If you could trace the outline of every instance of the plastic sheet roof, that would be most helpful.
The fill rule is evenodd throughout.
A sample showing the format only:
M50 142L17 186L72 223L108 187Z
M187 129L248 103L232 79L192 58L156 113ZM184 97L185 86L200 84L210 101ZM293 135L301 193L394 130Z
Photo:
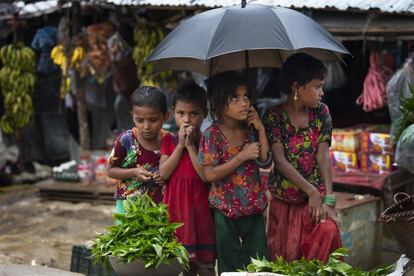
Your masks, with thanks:
M299 8L323 9L330 8L339 10L358 9L364 11L372 9L377 9L382 12L393 13L414 13L414 0L256 0L252 1L246 1L249 3L253 2L263 4L286 7ZM215 0L108 0L108 2L118 5L141 5L164 6L196 6L215 7L236 5L242 2L238 0L223 0L219 1Z
M24 1L17 1L12 4L8 3L9 4L3 3L0 7L0 19L7 19L12 17L15 12L19 12L19 18L24 18L35 17L46 14L53 13L59 9L58 2L57 0L48 0L44 1L39 1L28 4L25 4ZM71 4L66 4L62 7L67 7Z
M350 9L357 9L363 11L367 11L371 9L376 9L385 13L414 13L414 0L251 0L247 3L257 3L284 7L297 8L323 9L330 8L344 11ZM238 5L242 2L238 0L149 0L93 0L82 2L82 4L90 5L97 4L95 5L110 4L119 5L156 6L201 6L209 8L224 6ZM19 17L23 18L28 17L35 17L44 14L52 13L59 9L58 0L47 0L43 1L37 1L26 5L23 1L16 1L12 4L0 3L0 20L10 18L14 11L19 11ZM69 7L71 3L66 3L63 7Z

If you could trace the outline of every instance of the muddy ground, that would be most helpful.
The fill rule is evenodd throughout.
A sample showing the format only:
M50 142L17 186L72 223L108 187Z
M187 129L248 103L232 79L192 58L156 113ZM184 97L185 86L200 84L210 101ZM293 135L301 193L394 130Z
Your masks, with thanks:
M114 205L94 205L87 203L72 203L57 201L50 201L41 199L38 194L38 188L33 185L16 185L0 188L0 264L29 264L44 265L69 271L73 245L87 245L96 236L96 232L102 232L105 228L113 223L112 214L114 210ZM400 256L394 240L390 238L383 239L381 256L382 264L389 264L395 262Z
M15 185L7 187L0 187L0 264L31 264L44 265L65 270L70 270L71 255L73 245L87 245L95 236L97 232L101 232L113 222L112 214L115 206L109 205L92 205L88 203L73 203L43 200L37 195L38 190L35 185Z

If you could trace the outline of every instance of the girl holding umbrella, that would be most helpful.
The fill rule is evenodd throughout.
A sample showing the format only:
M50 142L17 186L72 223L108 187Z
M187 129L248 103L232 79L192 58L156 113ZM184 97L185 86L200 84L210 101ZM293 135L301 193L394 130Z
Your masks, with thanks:
M332 124L328 107L320 101L324 93L322 89L326 73L326 69L320 61L306 54L300 53L289 57L283 65L281 72L281 87L288 95L288 101L281 105L275 106L266 112L263 121L274 158L274 174L270 187L272 195L269 208L267 235L271 259L281 256L288 261L296 260L302 257L324 261L328 259L329 254L341 246L340 234L338 228L338 218L335 209L336 200L332 192L332 185L331 162L329 154L329 148L331 140Z

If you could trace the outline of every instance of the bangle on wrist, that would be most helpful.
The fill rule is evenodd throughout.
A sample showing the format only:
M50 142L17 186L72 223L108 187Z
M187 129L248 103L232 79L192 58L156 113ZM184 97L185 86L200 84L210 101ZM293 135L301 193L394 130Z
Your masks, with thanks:
M332 194L328 194L324 196L323 200L323 204L324 204L328 206L335 207L336 205L336 196Z
M267 160L264 162L260 162L260 160L256 160L256 164L257 164L262 168L268 168L271 164L273 159L273 155L271 150L270 149L268 153Z

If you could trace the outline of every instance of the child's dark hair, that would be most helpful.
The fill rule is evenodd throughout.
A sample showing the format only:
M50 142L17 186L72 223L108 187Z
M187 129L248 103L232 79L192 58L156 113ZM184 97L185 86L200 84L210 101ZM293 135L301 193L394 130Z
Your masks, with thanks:
M327 74L327 70L321 61L309 55L302 53L298 53L289 57L285 62L282 67L280 75L280 88L283 93L290 94L292 86L296 81L301 87L312 81L313 79L324 80Z
M229 101L236 91L239 86L246 86L250 100L252 100L250 90L249 84L247 80L239 73L234 71L226 71L228 72L221 73L210 78L207 82L207 93L211 118L215 121L217 121L220 119L220 115L226 106L228 106Z
M188 102L196 104L200 107L205 114L209 113L208 112L207 105L207 98L205 90L195 83L193 82L186 82L180 87L174 95L172 103L172 107L175 108L176 103L179 101Z
M167 106L167 102L166 97L163 91L157 87L147 86L142 86L135 90L132 94L130 99L131 107L132 109L134 106L143 107L148 107L152 108L157 109L164 114L168 111Z

